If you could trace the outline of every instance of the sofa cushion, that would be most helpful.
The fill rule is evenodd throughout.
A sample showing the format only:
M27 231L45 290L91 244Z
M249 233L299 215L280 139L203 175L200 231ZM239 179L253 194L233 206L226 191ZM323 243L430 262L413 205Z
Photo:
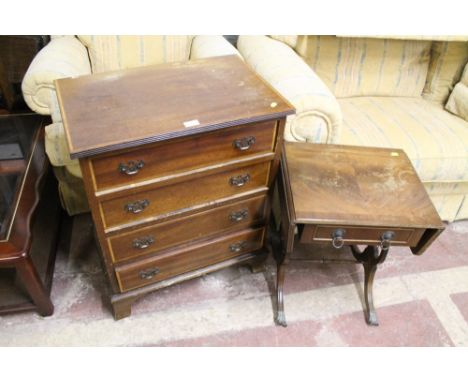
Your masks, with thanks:
M467 121L468 121L468 64L467 64L462 77L459 83L457 83L455 87L450 96L446 105L446 109Z
M325 83L336 97L369 96L402 96L413 97L421 95L425 84L429 64L431 41L400 40L367 38L340 38L333 36L299 36L296 45L296 50L305 60Z
M449 94L460 77L464 67L468 60L468 42L434 42L431 49L431 58L426 82L423 93L423 98L432 101L437 102L442 104L446 102Z
M191 44L193 36L135 36L114 35L110 36L78 36L79 40L85 45L88 50L93 72L94 73L123 69L146 65L159 64L169 62L185 61L189 59Z
M419 98L375 97L358 97L339 100L343 115L343 123L340 142L342 144L397 148L403 149L411 160L422 181L429 182L451 182L456 183L468 181L468 122L445 111L442 106Z

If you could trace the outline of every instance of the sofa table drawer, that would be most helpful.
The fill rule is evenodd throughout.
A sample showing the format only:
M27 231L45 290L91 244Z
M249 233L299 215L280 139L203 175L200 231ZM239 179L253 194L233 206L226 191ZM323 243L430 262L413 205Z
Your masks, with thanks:
M377 245L381 243L383 237L386 232L393 232L393 237L390 242L396 245L407 245L411 246L416 245L424 232L424 229L400 228L369 227L361 226L343 226L321 225L305 225L300 239L302 243L323 242L332 242L334 236L338 235L342 238L337 238L337 243L341 244L341 239L343 243L347 245L360 244Z
M226 236L178 251L159 255L116 268L116 276L122 292L137 288L181 274L216 263L247 253L260 249L263 244L264 232L265 228L260 228L255 230L245 230L232 235Z
M153 178L165 176L210 165L216 163L265 152L273 152L276 134L276 120L272 120L258 123L239 126L198 136L188 139L161 144L154 144L141 147L118 154L101 156L92 160L91 167L95 180L95 187L97 191L131 184Z
M102 202L101 206L105 227L123 228L122 226L137 224L144 220L176 211L187 210L213 201L267 186L270 162L264 162L258 164L237 168L219 173L211 174L186 181L140 192L129 193L124 196Z
M111 255L114 262L130 259L165 249L177 245L198 240L206 236L217 234L226 230L247 228L253 224L263 222L266 196L262 196L240 201L202 212L137 230L108 238Z

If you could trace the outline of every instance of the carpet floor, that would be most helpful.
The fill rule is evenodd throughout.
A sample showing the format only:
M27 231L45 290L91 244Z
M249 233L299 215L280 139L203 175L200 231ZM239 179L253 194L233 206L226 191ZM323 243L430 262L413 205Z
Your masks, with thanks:
M363 270L360 264L351 264L292 261L286 270L285 289L285 309L288 328L276 326L273 320L275 305L274 295L276 268L274 261L270 255L264 272L253 274L248 267L236 266L155 292L135 302L130 317L115 322L105 300L106 284L92 232L92 223L89 215L83 214L69 221L70 232L61 241L57 255L52 291L55 312L53 316L44 318L33 312L20 313L0 316L0 346L468 346L468 252L465 241L468 237L468 221L452 223L423 256L413 256L408 248L392 248L386 262L379 266L374 286L374 298L380 325L372 328L365 323L363 311ZM307 252L317 259L330 255L330 249L323 247L308 247ZM351 258L351 254L346 249L338 252L334 256Z

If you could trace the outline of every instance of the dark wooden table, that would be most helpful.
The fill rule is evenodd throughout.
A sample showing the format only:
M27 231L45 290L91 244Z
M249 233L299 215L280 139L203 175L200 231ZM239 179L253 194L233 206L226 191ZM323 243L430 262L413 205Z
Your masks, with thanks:
M377 266L385 260L391 246L408 246L415 255L420 255L443 230L444 226L406 154L402 150L302 143L284 143L281 163L281 175L278 180L281 209L281 250L277 255L277 323L286 327L283 299L283 290L285 266L291 259L295 243L329 243L331 251L349 245L356 261L363 264L365 274L364 289L367 324L379 325L373 302L372 288ZM367 245L362 252L357 245Z
M36 309L43 316L51 315L54 308L49 296L53 273L59 217L61 212L58 201L57 186L44 151L44 117L34 114L0 116L0 313L9 313Z

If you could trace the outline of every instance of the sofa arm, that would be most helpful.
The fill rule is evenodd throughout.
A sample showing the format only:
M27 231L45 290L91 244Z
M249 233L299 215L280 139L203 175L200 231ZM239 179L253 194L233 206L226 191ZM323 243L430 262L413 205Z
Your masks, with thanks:
M285 44L265 36L239 36L237 47L247 63L264 79L296 108L296 115L288 117L285 129L285 139L289 141L304 141L320 143L334 143L338 142L342 121L342 115L340 107L335 97L323 82L307 64L299 57L295 51Z
M242 58L242 57L235 47L230 44L224 37L220 35L212 36L204 36L200 35L195 37L192 43L190 58L191 60L217 56L231 55L235 54Z
M37 54L31 63L26 73L22 83L22 90L24 98L27 104L32 110L42 114L52 114L52 105L56 96L53 80L66 77L74 77L91 73L91 67L86 48L73 35L53 39Z

